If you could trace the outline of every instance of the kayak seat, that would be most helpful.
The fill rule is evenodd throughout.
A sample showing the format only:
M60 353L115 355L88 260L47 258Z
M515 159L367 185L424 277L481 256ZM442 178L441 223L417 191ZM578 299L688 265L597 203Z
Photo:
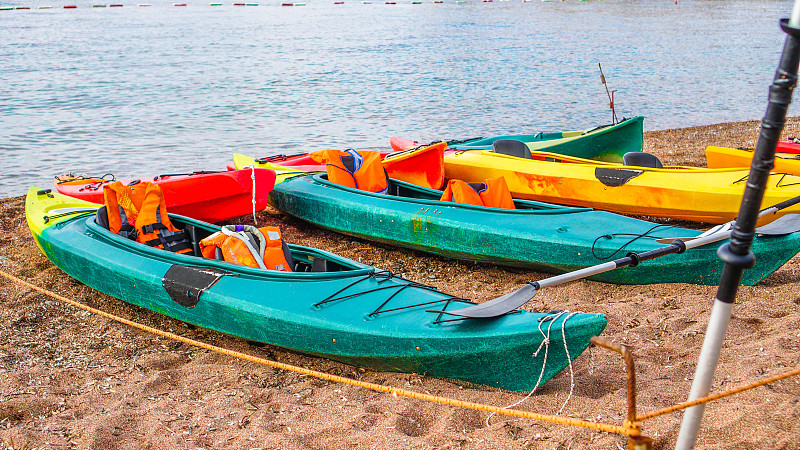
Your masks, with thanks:
M664 164L654 155L644 152L628 152L623 155L623 164L627 166L633 166L655 168L662 169Z
M326 272L328 271L327 266L328 261L326 259L320 258L314 258L313 262L312 263L311 272Z
M110 228L108 217L107 209L105 205L99 208L96 215L95 222L102 227L106 229Z
M179 227L178 228L183 230L189 239L193 252L194 256L202 257L202 253L199 247L199 242L203 238L198 236L198 228L188 224L183 226L183 228ZM102 227L106 229L110 229L108 217L107 207L104 205L98 209L95 219L95 222ZM174 225L178 225L176 222ZM206 232L205 234L210 234Z
M496 140L492 145L492 151L496 153L527 159L533 159L532 154L526 144L520 141L507 139Z

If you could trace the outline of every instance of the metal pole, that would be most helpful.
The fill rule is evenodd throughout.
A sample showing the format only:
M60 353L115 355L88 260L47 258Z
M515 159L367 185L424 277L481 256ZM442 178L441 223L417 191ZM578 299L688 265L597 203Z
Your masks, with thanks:
M770 89L768 106L765 114L737 220L729 243L720 247L718 254L725 264L692 384L689 401L709 394L720 352L743 271L755 264L755 259L750 249L754 236L755 225L770 171L773 167L775 150L785 122L786 115L797 80L798 63L800 55L800 0L795 0L791 21L781 20L781 27L787 35L779 66ZM705 407L704 404L688 408L684 415L675 449L689 449L694 447Z

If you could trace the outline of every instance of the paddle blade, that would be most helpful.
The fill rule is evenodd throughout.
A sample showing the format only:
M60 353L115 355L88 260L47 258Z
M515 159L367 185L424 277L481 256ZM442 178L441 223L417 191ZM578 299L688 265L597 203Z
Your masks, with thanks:
M755 232L762 235L778 236L790 234L794 232L800 231L800 214L787 214L766 225L756 228Z
M448 311L436 311L446 314L469 318L491 318L503 316L517 309L529 301L535 296L537 290L532 284L526 284L525 286L513 292L491 300L464 308Z
M766 225L756 228L755 231L757 234L769 236L777 236L786 235L800 231L800 214L787 214ZM723 238L727 238L732 227L724 227L713 233L704 233L695 237L677 237L656 239L656 242L663 244L670 244L676 239L685 242L689 242L700 237L711 236L716 233L727 233Z

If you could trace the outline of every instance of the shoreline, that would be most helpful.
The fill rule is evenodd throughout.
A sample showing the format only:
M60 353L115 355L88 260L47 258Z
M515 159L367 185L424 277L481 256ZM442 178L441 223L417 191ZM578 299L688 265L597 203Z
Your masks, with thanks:
M349 446L360 448L625 448L626 438L613 434L497 415L486 424L488 413L434 404L325 381L228 357L145 333L61 303L2 277L0 286L0 406L0 449L13 448L325 448ZM686 401L716 287L681 284L619 286L584 280L542 291L526 308L539 311L563 309L605 313L609 322L603 337L630 346L635 357L639 414ZM376 372L266 346L257 346L240 339L185 324L101 294L73 280L51 264L33 242L24 219L24 197L0 199L0 269L63 296L134 321L252 355L370 382L441 396L502 407L522 400L526 395L411 374ZM796 257L757 286L740 288L711 392L720 391L800 366L800 257ZM287 241L317 247L386 269L453 294L484 301L549 274L455 260L339 235L272 212L259 212L258 223L279 226ZM800 379L796 377L708 404L696 448L792 448L800 431ZM594 347L574 360L574 389L562 412L563 416L620 425L626 412L625 370L619 355ZM646 132L644 149L669 164L704 165L705 146L754 147L760 120ZM516 408L548 415L559 411L572 390L569 370L564 370ZM655 440L655 448L674 447L682 414L676 413L643 422L642 434ZM800 134L800 117L788 118L783 138ZM241 217L235 223L252 223L252 217Z

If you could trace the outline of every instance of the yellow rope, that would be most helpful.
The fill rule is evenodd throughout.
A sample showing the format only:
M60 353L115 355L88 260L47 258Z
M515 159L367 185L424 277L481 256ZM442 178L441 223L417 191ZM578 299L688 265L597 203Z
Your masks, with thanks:
M694 406L712 401L739 393L748 390L788 378L792 376L800 375L800 368L792 370L777 375L728 390L671 406L642 415L637 415L636 420L641 421L678 411Z
M342 383L377 391L389 393L394 396L400 396L458 407L559 424L586 428L629 436L641 436L639 423L626 423L622 426L591 422L585 420L560 417L504 408L421 393L352 379L278 362L272 361L216 346L137 323L88 306L41 288L0 270L0 275L19 283L39 292L74 306L104 317L133 327L154 334L218 353L277 368L307 375L334 382Z

